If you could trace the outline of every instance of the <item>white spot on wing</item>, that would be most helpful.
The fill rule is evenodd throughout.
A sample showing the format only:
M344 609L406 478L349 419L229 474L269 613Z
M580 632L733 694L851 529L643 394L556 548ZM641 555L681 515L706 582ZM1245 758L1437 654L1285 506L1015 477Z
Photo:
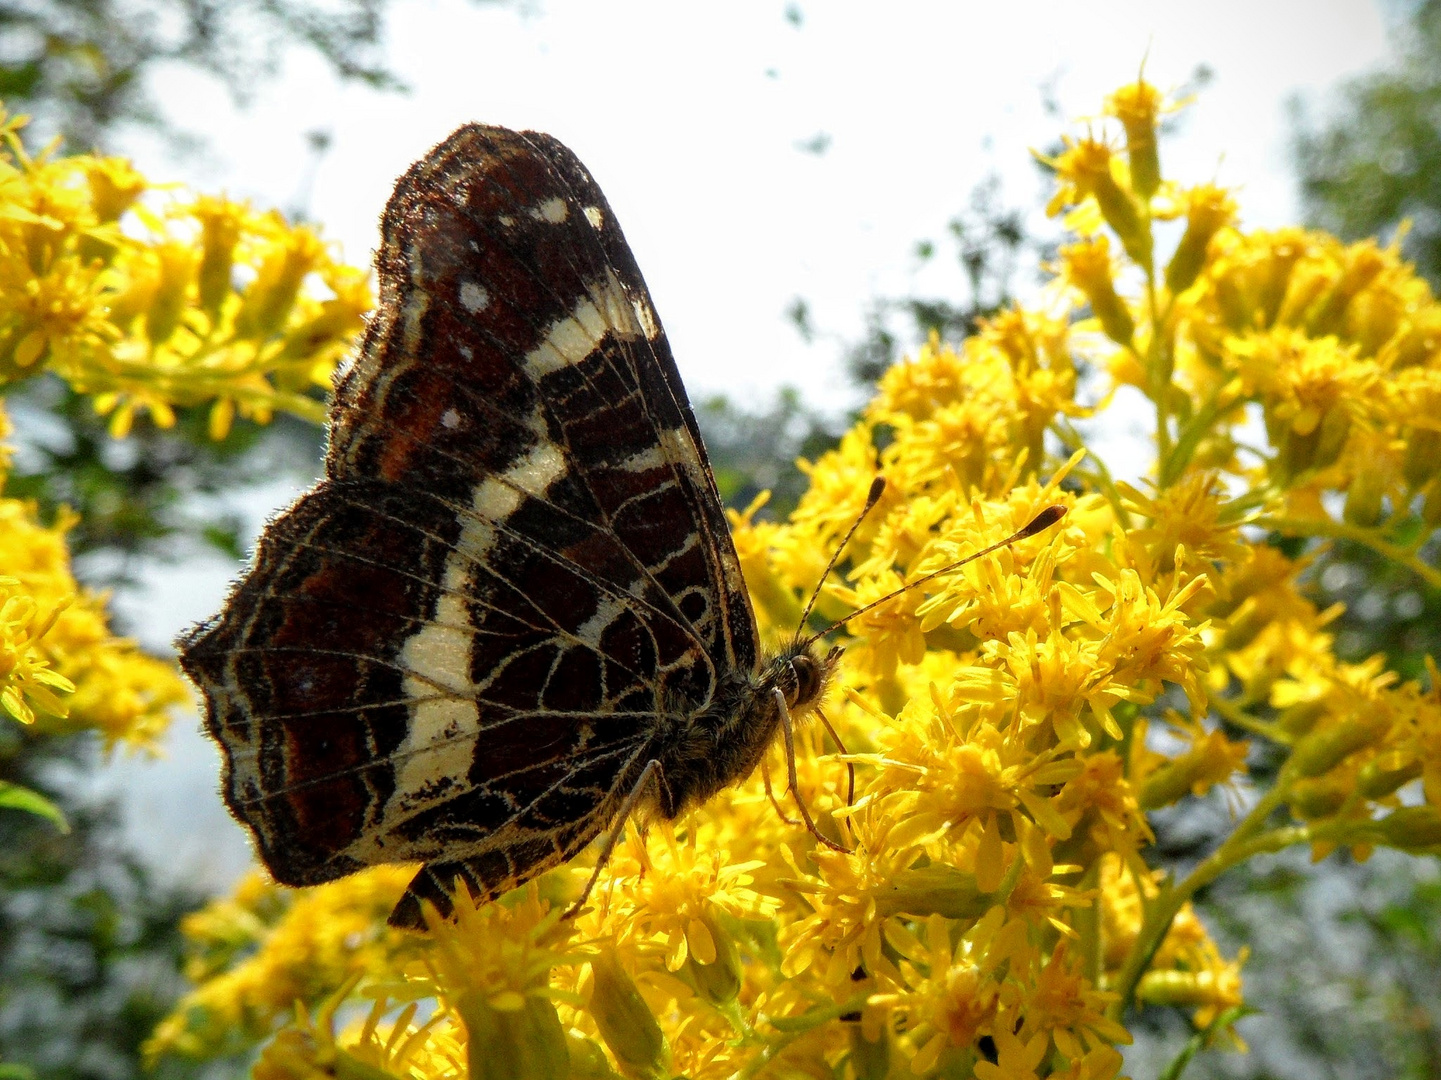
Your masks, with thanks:
M584 208L584 215L593 228L598 229L602 226L604 219L603 211L599 207L593 206L588 206Z
M624 287L609 269L605 281L597 285L590 286L590 293L604 314L606 323L617 331L619 336L629 339L635 339L641 332L635 316L635 310Z
M449 430L457 430L461 425L461 418L458 412L453 409L447 409L443 414L441 418L441 426Z
M510 467L505 474L505 478L517 487L532 495L543 496L552 482L566 471L565 459L560 449L553 443L545 442L538 445L525 457Z
M522 495L496 477L488 477L474 488L472 506L475 512L490 521L504 522L518 506Z
M532 217L553 224L563 223L568 217L568 207L565 201L559 197L549 199L530 211Z
M665 466L668 460L667 455L660 445L656 444L635 454L619 463L618 468L630 472L644 472Z
M483 287L473 282L467 281L462 283L459 295L462 305L472 313L479 312L488 306L490 299L488 291Z

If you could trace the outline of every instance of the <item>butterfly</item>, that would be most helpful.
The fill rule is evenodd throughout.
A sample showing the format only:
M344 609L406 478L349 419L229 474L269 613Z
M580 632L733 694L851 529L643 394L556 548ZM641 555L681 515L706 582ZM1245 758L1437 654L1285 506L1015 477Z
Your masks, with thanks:
M327 882L376 863L423 862L389 920L398 927L423 927L423 901L448 914L457 887L487 901L572 857L632 812L672 820L751 773L775 738L820 703L840 653L803 638L765 655L699 429L647 289L610 207L584 166L548 135L471 124L455 132L401 177L382 217L378 308L332 399L324 480L266 527L249 570L216 616L180 640L180 663L203 693L206 728L223 752L223 795L277 882L298 886Z

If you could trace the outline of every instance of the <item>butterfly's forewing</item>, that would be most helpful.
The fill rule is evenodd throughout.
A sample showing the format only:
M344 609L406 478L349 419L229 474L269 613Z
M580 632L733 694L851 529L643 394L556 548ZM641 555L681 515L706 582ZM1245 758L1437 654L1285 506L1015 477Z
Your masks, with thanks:
M693 418L642 281L607 204L579 163L554 139L469 126L435 149L400 181L382 222L381 303L357 360L336 393L325 481L266 529L253 567L220 615L183 642L182 662L207 697L207 726L226 752L226 801L255 834L265 861L282 882L322 882L379 861L427 862L395 917L417 924L420 896L444 905L453 877L489 897L569 857L603 828L651 755L660 717L702 709L714 693L718 669L750 671L756 656L754 623Z

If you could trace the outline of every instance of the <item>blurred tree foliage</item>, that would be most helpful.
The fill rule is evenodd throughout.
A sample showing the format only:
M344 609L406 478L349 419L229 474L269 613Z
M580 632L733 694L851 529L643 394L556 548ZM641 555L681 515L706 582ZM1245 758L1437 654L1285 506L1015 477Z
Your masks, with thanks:
M1005 204L1000 178L993 173L971 190L966 208L948 223L944 240L926 239L916 242L913 253L921 266L944 258L948 249L962 275L963 289L959 296L909 296L874 299L867 314L865 335L846 350L847 371L858 387L869 387L908 350L934 333L945 340L958 341L975 331L980 322L1013 302L1018 266L1037 266L1054 251L1027 229L1027 210Z
M1394 64L1344 84L1320 124L1313 121L1301 103L1296 104L1296 154L1304 203L1313 222L1347 239L1393 233L1403 220L1410 222L1402 249L1434 286L1441 286L1441 0L1411 0L1396 6L1403 16L1393 30Z
M327 4L281 0L0 0L0 100L33 113L41 135L62 134L77 151L101 145L117 127L136 124L166 130L164 110L153 98L146 78L163 66L177 64L216 77L239 100L274 73L286 48L307 48L322 57L339 77L387 89L399 83L377 60L386 0L339 0Z
M44 818L17 812L0 813L0 1057L7 1079L31 1076L48 1080L121 1080L142 1075L140 1050L143 1040L186 988L180 973L182 950L178 927L181 917L207 898L179 883L161 881L125 846L116 803L77 796L85 775L98 767L99 748L93 738L35 738L9 723L0 727L0 776L42 793L65 810L71 829L63 834ZM149 1075L157 1080L177 1080L189 1071L187 1063L175 1059Z

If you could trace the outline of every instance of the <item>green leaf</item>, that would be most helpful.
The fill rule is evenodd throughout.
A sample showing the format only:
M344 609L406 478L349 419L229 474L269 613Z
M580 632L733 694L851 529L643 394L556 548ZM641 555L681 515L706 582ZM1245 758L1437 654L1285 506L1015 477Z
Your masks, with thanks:
M28 788L6 781L0 781L0 807L25 811L48 819L63 833L69 833L70 827L59 807L43 796ZM0 1080L9 1080L5 1073L0 1073Z

